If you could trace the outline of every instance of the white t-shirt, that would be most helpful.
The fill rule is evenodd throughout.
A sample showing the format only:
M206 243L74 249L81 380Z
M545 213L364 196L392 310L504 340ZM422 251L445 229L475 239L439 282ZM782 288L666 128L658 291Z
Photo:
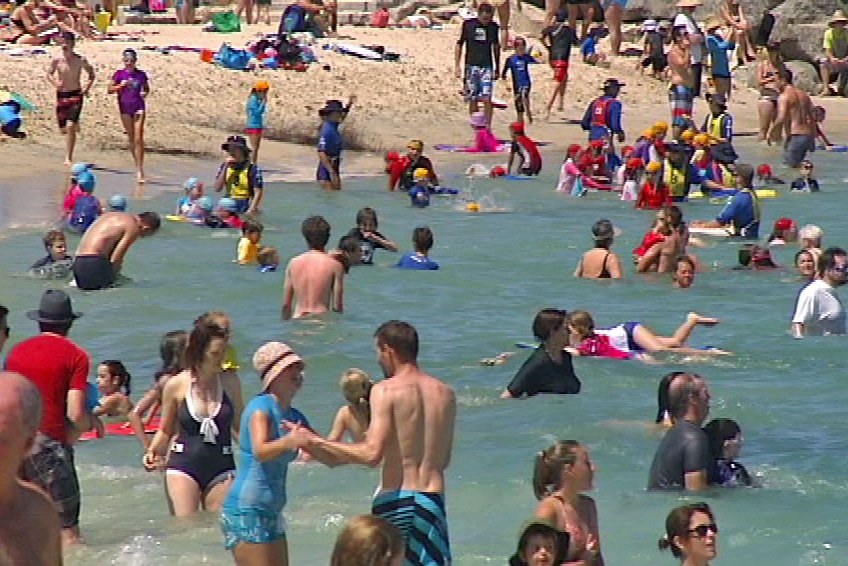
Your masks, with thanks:
M691 17L685 14L681 13L677 14L673 22L673 27L681 27L685 26L688 34L703 34L703 33ZM703 62L703 43L692 43L690 49L690 63L695 64Z
M822 280L815 280L802 289L798 297L792 322L804 324L804 334L816 336L835 334L846 334L846 313L834 287Z

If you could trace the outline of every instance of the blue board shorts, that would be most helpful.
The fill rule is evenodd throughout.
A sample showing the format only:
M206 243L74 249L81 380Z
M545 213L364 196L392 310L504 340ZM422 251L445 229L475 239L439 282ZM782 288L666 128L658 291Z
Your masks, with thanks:
M319 181L331 181L331 173L329 169L325 166L323 162L319 162L319 164L316 173L316 179ZM333 168L333 172L338 176L340 172L340 156L338 157L330 157L331 163Z
M797 168L806 156L807 152L815 151L815 135L801 135L795 134L789 136L784 146L783 157L783 163L792 168Z
M220 524L224 537L225 549L230 550L240 542L256 543L257 544L273 542L285 537L286 529L286 523L282 512L274 514L257 510L235 510L224 508L220 515Z
M490 68L480 67L471 65L466 67L465 78L465 98L470 101L486 98L491 98L493 90L493 70Z
M379 493L374 499L372 505L372 515L384 518L396 526L403 534L406 550L406 566L419 566L447 565L451 563L447 522L443 495L439 493L428 493L410 490L397 490Z

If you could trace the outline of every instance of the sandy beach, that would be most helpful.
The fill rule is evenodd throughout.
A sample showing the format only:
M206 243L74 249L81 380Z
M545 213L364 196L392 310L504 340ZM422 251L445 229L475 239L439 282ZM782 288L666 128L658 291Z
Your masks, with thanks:
M114 31L143 32L144 41L80 41L77 49L92 62L98 76L84 110L76 159L104 166L97 192L104 197L119 193L140 197L177 186L189 174L210 181L225 136L243 131L245 101L252 83L259 77L269 80L269 131L262 147L261 164L270 171L269 180L309 180L314 174L314 149L310 146L272 141L314 135L319 124L317 111L326 99L357 95L357 103L344 127L348 141L365 151L345 153L344 174L379 174L384 150L402 148L408 138L422 138L426 144L468 142L473 135L467 123L467 107L459 93L461 82L453 77L453 50L459 27L450 23L443 29L378 29L348 26L339 28L345 42L382 46L401 55L400 62L369 62L321 48L334 40L318 40L319 61L303 72L281 70L233 71L200 61L197 53L172 51L167 55L147 48L177 45L216 49L225 41L239 48L259 33L275 31L275 26L244 26L241 33L223 34L203 32L199 26L156 25L112 27ZM534 139L552 142L553 151L586 139L576 124L606 77L616 77L628 84L620 96L625 104L624 122L630 142L647 126L660 119L668 120L666 84L639 74L634 57L614 57L608 70L583 64L574 50L564 112L554 112L550 122L543 122L544 106L553 84L547 64L532 67L533 89L530 97L538 120L527 130ZM55 47L48 47L48 54L17 57L0 52L2 84L34 101L39 110L24 115L28 139L21 141L0 137L0 154L5 164L24 155L27 167L5 167L0 175L3 188L27 187L62 192L62 149L64 141L55 125L53 93L45 74ZM121 65L121 51L129 46L140 51L139 67L148 73L151 83L146 131L148 185L136 187L114 96L106 93L111 76ZM735 89L730 109L739 133L756 132L756 92L743 87ZM841 100L818 99L828 110L827 132L839 144L848 126ZM498 161L492 156L473 156L430 151L438 164ZM519 33L533 29L542 13L529 6L514 19ZM493 126L496 135L507 137L507 125L515 119L513 108L496 111ZM507 100L512 91L508 81L499 81L495 94ZM696 120L707 110L701 99L696 104ZM779 162L779 150L775 147L773 163ZM529 34L531 47L540 43Z

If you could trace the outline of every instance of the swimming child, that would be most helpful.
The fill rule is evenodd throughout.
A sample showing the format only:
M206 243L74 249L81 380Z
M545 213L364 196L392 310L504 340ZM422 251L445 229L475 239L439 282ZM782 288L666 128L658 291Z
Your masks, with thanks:
M429 172L426 168L417 168L414 173L414 184L408 191L411 201L411 205L418 208L424 208L428 207L430 203Z
M78 181L80 175L84 172L90 172L90 165L87 163L76 163L70 168L69 179L69 186L63 199L63 218L68 219L73 211L76 198L85 192L79 185Z
M238 205L234 198L226 197L222 197L218 202L213 215L209 216L206 221L206 225L215 228L241 228L245 222L240 218L238 211Z
M194 177L190 177L183 184L184 196L177 200L176 215L189 216L198 199L203 196L204 190L204 184Z
M135 406L128 416L133 431L145 450L149 447L150 439L145 432L145 427L149 425L152 419L159 414L164 386L167 381L171 377L180 373L185 369L184 355L188 339L188 333L183 330L175 330L165 334L160 341L159 351L162 364L154 376L154 384L144 395Z
M128 416L133 407L133 402L129 399L131 377L123 363L117 360L105 360L98 365L97 372L97 388L101 395L98 405L92 412L95 416Z
M150 85L147 73L137 68L137 53L134 49L126 48L122 55L124 68L115 72L108 90L108 94L117 94L118 105L123 128L127 135L129 148L137 170L137 180L140 184L145 182L144 169L144 130L146 114L145 98L149 95Z
M768 237L766 241L769 246L777 246L798 241L798 231L799 233L797 222L790 218L786 217L781 217L775 221L772 232Z
M710 421L703 429L709 440L709 446L711 455L714 460L713 466L709 468L708 484L731 487L752 486L752 480L749 473L743 465L735 461L741 451L742 439L741 429L736 421L725 418L718 418Z
M646 168L646 178L639 192L638 198L635 203L635 208L650 209L659 209L666 205L672 205L671 192L669 188L660 177L663 169L662 163L656 161L651 161Z
M264 228L260 222L251 219L243 222L241 227L242 235L238 243L237 250L237 262L241 265L243 265L257 262L257 256L259 249L259 241L261 240L262 234Z
M785 181L779 178L774 176L771 166L765 162L757 166L756 174L758 183L762 185L785 184Z
M504 64L501 78L505 80L507 72L511 72L515 108L518 122L523 122L525 111L529 124L533 123L529 94L532 86L529 70L529 65L539 62L530 54L526 52L526 40L519 36L514 38L514 54L507 58Z
M326 438L331 441L340 441L347 432L352 442L363 442L370 423L370 406L369 401L370 393L373 383L367 372L357 368L350 368L342 374L339 385L348 404L338 410L333 421L332 427Z
M609 336L595 333L594 321L587 311L578 310L569 312L568 319L569 343L574 345L574 351L568 350L574 355L604 357L616 359L630 359L637 355L633 352L621 350L614 346Z
M85 232L88 228L98 217L102 212L102 208L98 199L92 194L96 185L96 176L89 171L83 171L77 177L77 185L83 192L77 196L74 200L73 208L67 222L68 228L73 231L79 233Z
M126 197L120 194L116 194L111 196L108 201L108 212L125 212L128 206L128 202Z
M524 523L519 533L519 538L516 552L508 561L508 566L552 566L565 564L569 546L569 535L557 529L549 519L541 517L536 517Z
M412 236L412 241L415 248L415 252L406 254L397 262L396 267L405 269L426 270L439 270L439 264L428 257L428 253L434 243L434 237L430 228L426 226L422 226L414 229Z
M253 151L253 162L258 163L259 150L266 122L267 102L267 94L270 86L268 81L263 78L255 82L247 99L246 106L246 123L245 134L249 137L251 146Z
M530 176L538 175L542 167L542 159L535 142L528 137L525 133L523 122L515 122L510 125L511 138L512 138L510 154L507 166L507 174L511 173L514 160L517 154L519 160L517 173L521 175Z
M365 265L369 265L373 264L373 256L375 249L380 248L395 252L399 251L396 243L386 238L378 230L378 225L377 214L375 210L369 207L364 207L357 212L356 219L357 227L351 229L347 235L355 238L359 241L361 253L361 263Z
M67 244L65 236L61 230L54 229L47 232L42 241L47 254L46 256L33 263L30 269L37 269L46 266L50 264L68 259L67 254Z
M405 171L410 161L407 156L401 156L398 151L388 151L385 156L385 172L388 176L388 190L393 191L398 187L401 178Z
M796 192L819 192L820 188L817 180L813 176L813 171L814 167L812 162L808 159L804 159L800 164L801 176L791 182L791 191Z
M275 272L277 271L280 263L280 255L278 249L272 246L260 246L257 255L258 271L262 273Z

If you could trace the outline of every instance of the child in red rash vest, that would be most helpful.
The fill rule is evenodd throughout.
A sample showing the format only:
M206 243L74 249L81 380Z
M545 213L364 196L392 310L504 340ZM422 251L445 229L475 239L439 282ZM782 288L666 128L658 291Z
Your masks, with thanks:
M604 144L603 140L594 140L590 142L588 150L584 153L581 160L580 169L586 175L595 178L602 178L607 181L608 176L606 156L604 153Z
M650 230L644 234L642 242L640 245L632 250L634 263L638 263L639 259L654 245L665 240L665 237L671 235L672 231L664 210L659 210L656 215L655 220Z
M398 186L400 179L409 162L409 158L406 156L402 156L396 151L388 151L385 157L386 167L385 172L389 175L388 184L388 189L393 192Z
M507 167L507 174L511 173L513 162L517 155L519 158L517 173L523 175L538 175L542 167L542 159L535 142L525 135L523 122L515 122L510 125L512 137L511 149Z
M660 177L662 170L662 164L657 161L651 161L646 168L646 179L640 190L638 199L635 204L635 208L650 209L658 209L665 205L672 205L671 193L667 185L665 185Z
M575 350L572 354L583 356L603 357L617 359L630 359L634 356L629 352L622 351L613 346L608 336L596 334L594 330L594 322L589 312L580 310L569 312L568 321L569 339Z

